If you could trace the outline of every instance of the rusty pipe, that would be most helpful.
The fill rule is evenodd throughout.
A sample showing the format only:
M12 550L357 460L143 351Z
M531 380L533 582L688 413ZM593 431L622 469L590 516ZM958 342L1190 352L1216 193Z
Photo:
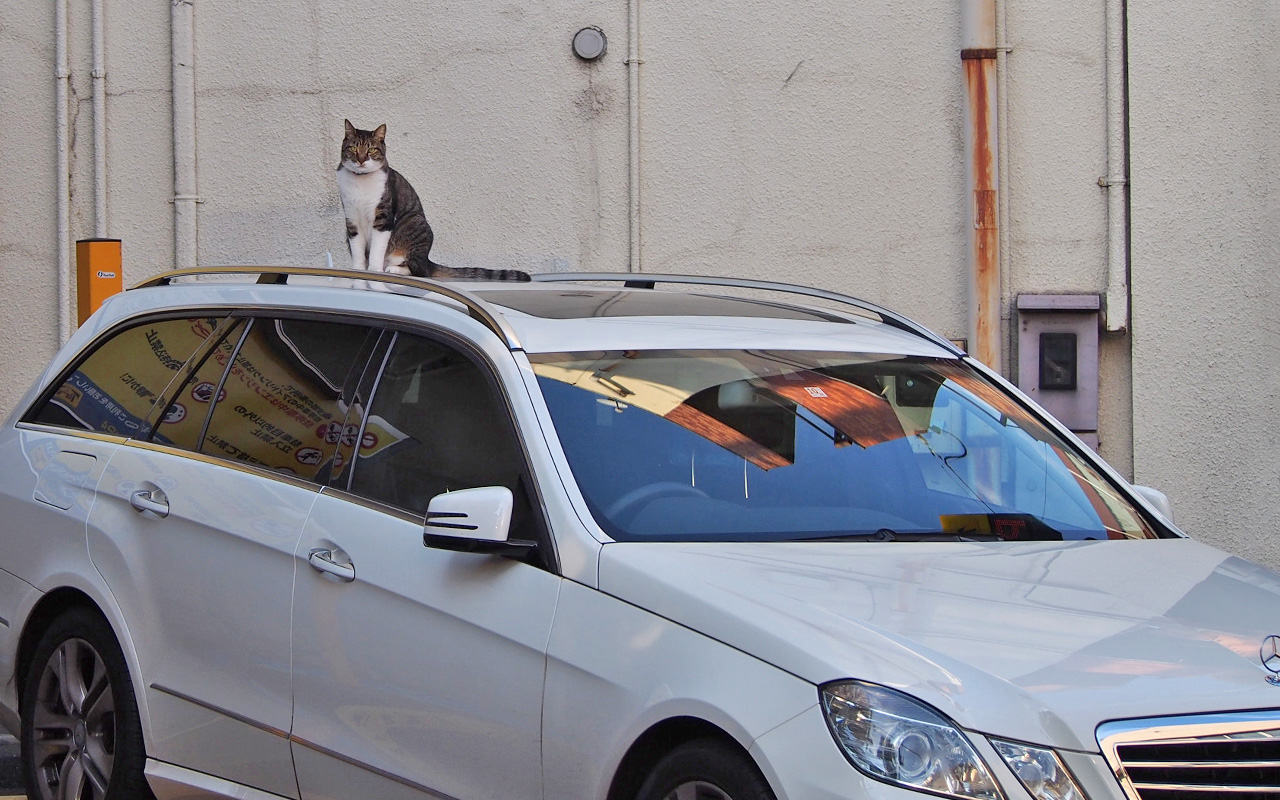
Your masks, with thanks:
M1002 353L999 200L998 191L999 177L998 160L996 0L961 0L962 40L961 57L965 80L965 153L966 179L969 324L969 349L972 355L997 371L1001 370Z

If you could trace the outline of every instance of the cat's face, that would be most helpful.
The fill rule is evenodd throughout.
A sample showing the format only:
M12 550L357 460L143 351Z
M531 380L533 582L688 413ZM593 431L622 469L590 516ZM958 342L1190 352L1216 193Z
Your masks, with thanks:
M371 131L356 129L349 121L345 120L345 135L342 145L341 160L342 166L354 173L361 174L375 171L381 169L386 164L385 143L386 124L384 124Z

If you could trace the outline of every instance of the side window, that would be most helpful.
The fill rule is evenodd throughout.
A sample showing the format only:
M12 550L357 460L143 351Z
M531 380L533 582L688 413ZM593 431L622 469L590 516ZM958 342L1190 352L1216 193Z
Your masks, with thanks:
M523 461L506 409L482 370L465 355L446 345L417 336L398 334L372 399L350 485L350 491L417 514L424 514L431 498L446 491L484 486L507 486L516 495L515 530L527 516L528 502L521 485Z
M221 340L204 357L177 392L172 395L152 435L154 441L190 450L198 450L201 437L213 399L232 354L243 333L245 322L239 320L224 333Z
M380 331L362 326L324 321L255 319L220 382L204 379L191 390L213 398L213 410L199 449L202 453L292 474L310 480L323 480L323 472L330 468L337 443L342 439L348 403L344 389L357 378Z
M132 435L142 427L158 395L164 392L175 375L215 328L219 320L201 317L153 321L132 327L114 335L91 352L38 408L27 417L27 421L111 434Z

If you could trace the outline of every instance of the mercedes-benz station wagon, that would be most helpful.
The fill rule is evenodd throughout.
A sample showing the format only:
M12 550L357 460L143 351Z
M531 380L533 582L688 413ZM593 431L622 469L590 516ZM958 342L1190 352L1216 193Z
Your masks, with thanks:
M54 359L0 431L0 721L19 737L30 798L120 800L135 798L565 800L815 800L934 797L980 800L1164 800L1280 797L1280 577L1180 533L1159 493L1133 487L1011 385L940 337L888 310L829 292L753 281L627 274L539 275L530 283L451 284L338 270L233 268L167 273L109 300Z

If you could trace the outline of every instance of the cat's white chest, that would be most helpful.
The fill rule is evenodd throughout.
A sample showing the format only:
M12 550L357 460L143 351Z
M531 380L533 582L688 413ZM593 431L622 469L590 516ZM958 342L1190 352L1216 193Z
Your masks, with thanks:
M372 228L377 206L381 202L387 181L387 171L379 170L363 174L356 174L345 168L337 171L337 181L344 213L347 219L354 224L360 233L368 236Z

